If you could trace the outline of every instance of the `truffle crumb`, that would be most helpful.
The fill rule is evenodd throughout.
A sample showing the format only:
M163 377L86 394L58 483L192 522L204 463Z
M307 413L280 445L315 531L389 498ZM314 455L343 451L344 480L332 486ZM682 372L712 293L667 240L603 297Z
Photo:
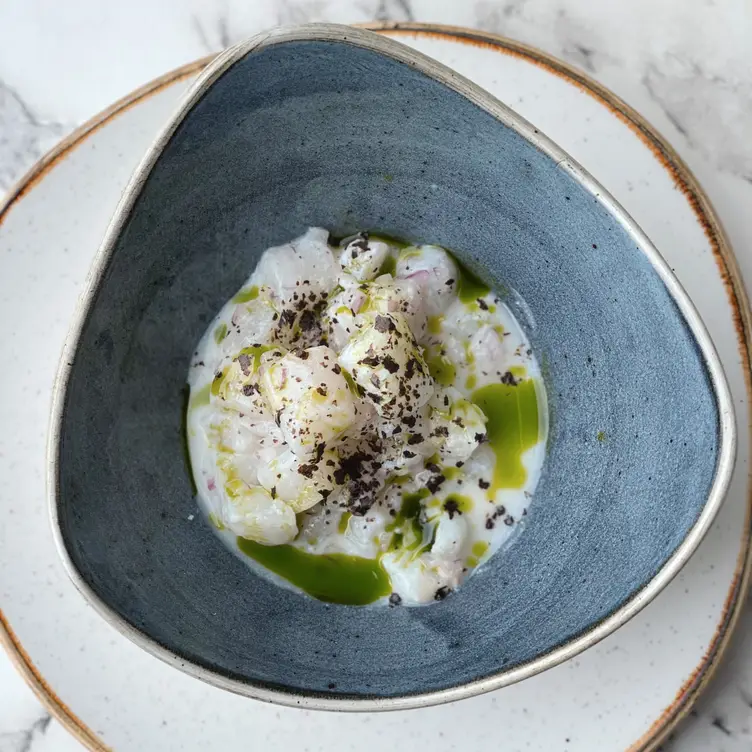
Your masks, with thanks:
M509 370L502 375L501 379L501 383L510 386L516 386L519 382Z
M440 487L446 480L445 476L441 474L437 474L439 475L434 475L427 481L426 486L430 493L435 494Z
M444 506L445 511L448 513L450 520L453 519L455 514L460 515L462 514L459 505L455 499L450 498L445 501Z
M381 333L385 333L389 331L394 331L396 327L393 321L390 316L377 315L375 319L374 326L377 331Z

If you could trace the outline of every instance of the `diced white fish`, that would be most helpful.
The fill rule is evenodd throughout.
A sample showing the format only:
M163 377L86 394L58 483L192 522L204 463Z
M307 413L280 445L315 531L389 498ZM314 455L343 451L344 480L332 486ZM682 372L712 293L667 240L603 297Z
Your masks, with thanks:
M463 516L456 513L451 515L444 511L436 522L437 525L433 544L430 553L434 558L444 558L457 561L461 561L466 554L468 531L467 523Z
M364 516L353 516L349 518L345 532L348 552L361 556L363 551L378 548L373 539L379 539L384 532L391 519L386 509L379 505L374 505Z
M275 456L280 453L284 444L284 438L279 428L271 418L255 418L251 416L243 416L242 420L222 420L217 429L219 441L222 450L246 456L248 463L267 449L266 455Z
M399 313L370 313L364 315L363 326L350 340L339 356L340 363L350 374L355 382L361 389L363 398L371 402L380 416L389 420L401 420L416 413L431 397L434 385L426 364L404 316Z
M481 444L465 462L464 469L468 475L490 482L494 475L494 470L496 463L496 456L492 448L487 444Z
M289 450L272 459L269 463L258 468L258 482L274 496L280 498L297 513L307 510L324 500L331 492L334 486L332 475L323 471L327 466L321 462L307 464Z
M338 287L330 297L322 317L323 324L328 336L328 345L338 353L347 343L354 332L359 328L357 322L357 315L366 300L366 294L352 276L344 274L340 278Z
M214 479L219 481L220 486L224 488L227 494L232 495L242 490L246 487L258 486L257 469L256 465L245 461L243 457L229 450L220 442L216 468L220 471Z
M457 588L462 578L462 566L460 562L449 561L424 555L411 559L397 552L393 553L389 552L382 556L381 563L390 578L393 590L400 594L403 604L420 604L442 599L451 591Z
M339 259L342 269L361 283L372 279L377 275L390 253L390 246L381 240L369 238L368 233L361 233L346 244L341 253Z
M210 400L222 407L235 410L245 416L251 416L258 419L271 420L272 416L262 395L259 383L259 368L261 356L280 358L287 352L284 348L254 345L242 349L218 369L211 386Z
M406 422L382 421L376 425L384 443L383 454L383 467L390 474L404 475L419 472L423 466L424 461L436 453L437 445L431 434L430 411L426 405L411 416L407 416Z
M493 371L502 371L506 370L509 357L504 345L503 338L496 327L484 323L471 337L469 348L476 362L482 363L493 366Z
M334 460L331 469L336 486L328 502L347 508L356 516L364 515L379 498L384 488L387 474L382 461L381 446L370 422L361 424L361 429L351 429L332 449ZM323 465L327 465L326 455L323 459Z
M317 451L318 445L325 445L342 434L356 418L354 399L335 354L328 346L318 346L302 350L295 350L281 357L262 355L261 380L261 391L292 452L300 457L305 457Z
M251 279L253 284L260 286L265 285L271 288L278 299L285 301L290 300L298 287L304 283L314 293L329 292L336 286L341 267L328 244L328 232L320 228L310 228L304 235L286 244L269 249L261 257Z
M416 340L421 340L426 330L426 314L420 286L413 279L399 279L393 278L389 275L383 275L367 286L367 298L364 311L384 313L398 313L404 316Z
M279 300L274 297L270 288L266 286L253 288L253 293L248 292L251 288L245 290L251 297L235 304L229 321L223 322L227 328L226 334L219 343L219 351L223 357L231 357L250 343L267 343L275 340L279 313ZM212 337L217 330L215 326L212 332ZM242 291L237 295L244 297Z
M457 338L450 334L442 333L438 350L443 353L446 360L455 365L457 369L457 373L461 373L460 368L464 368L466 373L471 373L477 370L476 366L477 362L473 360L469 350L468 342ZM458 381L455 376L455 383Z
M456 297L459 270L454 260L444 249L429 244L417 247L409 247L402 250L397 258L396 267L396 277L411 279L417 283L424 301L427 315L432 316L442 314Z
M443 329L454 336L463 341L469 341L484 324L498 324L498 319L490 310L490 304L488 312L478 307L471 307L456 297L444 312L442 320Z
M463 572L468 551L471 535L467 521L462 515L443 512L431 521L434 526L432 544L415 552L389 552L382 556L381 562L391 579L394 591L399 592L404 603L411 604L425 603L443 598L458 587L463 578Z
M441 460L446 463L465 462L486 438L486 426L487 418L479 407L461 396L456 390L450 388L437 393L431 401L431 434L436 444Z
M273 546L288 543L297 535L297 526L294 510L280 499L274 499L267 490L258 486L250 487L244 484L235 487L232 494L228 494L223 517L224 524L235 534L262 544Z

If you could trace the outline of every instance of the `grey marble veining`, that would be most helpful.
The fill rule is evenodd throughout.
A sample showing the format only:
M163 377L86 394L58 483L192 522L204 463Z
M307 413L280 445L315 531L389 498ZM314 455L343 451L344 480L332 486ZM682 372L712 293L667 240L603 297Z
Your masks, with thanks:
M730 80L705 70L700 63L688 56L671 55L664 58L661 65L649 63L641 80L645 90L661 109L674 127L686 140L687 145L701 154L719 169L752 183L752 152L748 139L738 138L741 133L752 133L752 76L746 80Z
M44 736L52 721L51 715L45 712L29 726L19 731L3 732L0 736L0 749L16 750L19 752L28 752L38 745L40 738Z
M0 79L0 189L6 189L24 170L57 142L62 137L72 129L72 125L58 122L41 116L26 103L20 92Z
M156 5L147 0L105 5L94 0L70 0L63 14L37 3L0 3L0 192L10 187L36 159L77 125L119 97L170 68L214 52L268 26L313 21L417 20L470 26L503 34L539 47L584 69L642 112L663 132L702 181L733 240L736 230L748 225L752 194L752 7L747 0L635 0L627 4L592 4L586 0L264 0L250 3L239 0L166 0ZM667 752L749 752L752 748L752 608L746 607L731 647L710 687L672 741L663 746ZM0 752L71 752L82 748L41 706L0 651ZM117 63L108 67L91 62L109 57L115 50Z

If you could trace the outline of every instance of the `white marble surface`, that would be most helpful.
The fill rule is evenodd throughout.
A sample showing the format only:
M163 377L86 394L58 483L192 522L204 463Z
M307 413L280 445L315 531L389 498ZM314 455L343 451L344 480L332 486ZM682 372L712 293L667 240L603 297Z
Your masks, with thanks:
M717 208L732 240L750 225L752 195L752 5L746 0L634 0L629 3L603 2L591 5L589 0L189 0L135 0L119 4L90 0L26 0L22 3L0 0L0 193L11 185L33 161L80 123L137 86L166 71L272 25L317 20L352 22L377 19L431 21L472 26L501 33L537 46L585 69L642 112L667 136L701 180ZM709 690L665 750L675 752L746 752L752 750L752 608L746 607L734 643ZM4 655L0 653L0 752L66 752L82 748L44 711ZM737 254L752 253L752 248L736 247Z

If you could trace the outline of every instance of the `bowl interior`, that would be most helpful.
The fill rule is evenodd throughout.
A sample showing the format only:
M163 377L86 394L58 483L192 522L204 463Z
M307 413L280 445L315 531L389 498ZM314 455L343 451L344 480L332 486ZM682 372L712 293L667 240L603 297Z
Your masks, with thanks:
M251 684L296 692L391 697L448 688L528 662L592 627L630 598L654 576L687 534L707 500L717 461L719 414L706 368L689 328L652 266L634 240L596 199L533 145L467 99L411 66L354 44L297 40L268 46L247 54L218 79L182 122L152 170L119 237L89 308L68 383L60 434L58 509L62 540L79 575L107 605L145 635L188 661ZM293 238L313 224L343 236L361 228L446 247L501 290L543 360L551 423L546 467L522 534L445 601L423 608L355 608L323 604L276 587L257 577L222 545L196 511L183 449L183 387L192 350L214 314L242 283L265 248Z

